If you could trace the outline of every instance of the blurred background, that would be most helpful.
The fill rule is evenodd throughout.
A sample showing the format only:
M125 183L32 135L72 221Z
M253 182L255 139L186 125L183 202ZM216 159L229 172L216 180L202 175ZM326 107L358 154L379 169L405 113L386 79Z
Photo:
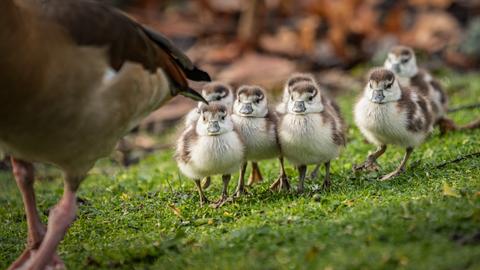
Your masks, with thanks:
M301 71L313 73L323 87L333 95L357 95L362 88L364 76L370 67L382 64L390 47L396 44L410 45L416 50L419 64L438 74L442 72L466 72L478 69L480 62L480 0L312 0L103 0L117 6L142 23L147 24L168 36L175 44L186 52L196 64L210 73L214 79L231 83L234 87L244 84L258 84L264 87L271 93L272 101L278 100L278 96L287 77L294 72ZM184 98L178 98L151 115L129 136L119 144L117 160L126 165L134 163L144 154L156 150L170 147L175 135L168 139L158 139L158 134L175 133L172 129L195 104ZM194 85L197 90L202 85Z

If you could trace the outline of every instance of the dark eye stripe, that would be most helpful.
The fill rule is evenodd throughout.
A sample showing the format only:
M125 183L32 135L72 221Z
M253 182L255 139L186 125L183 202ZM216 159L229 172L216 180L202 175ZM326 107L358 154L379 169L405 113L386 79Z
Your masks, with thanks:
M386 88L389 88L393 85L394 81L393 79L389 84L386 85Z
M223 93L227 91L226 87L221 85L217 86L214 88L215 93L216 92L219 93Z

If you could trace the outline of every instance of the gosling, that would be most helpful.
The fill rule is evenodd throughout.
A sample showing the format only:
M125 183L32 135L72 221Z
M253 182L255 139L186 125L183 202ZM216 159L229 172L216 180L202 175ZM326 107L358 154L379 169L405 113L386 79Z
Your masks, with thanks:
M448 98L440 83L425 69L420 69L417 65L415 53L412 48L405 46L399 45L394 47L389 51L387 59L385 60L384 67L394 73L397 77L401 86L408 87L424 96L430 104L435 124L439 126L441 134L444 134L449 131L455 130L456 126L454 122L446 116L448 109Z
M247 165L247 161L253 161L252 165L259 161L278 157L280 161L280 175L277 181L270 187L273 189L283 189L288 190L290 187L285 173L283 159L281 156L281 149L277 132L277 126L278 120L277 115L269 110L266 94L264 89L258 86L250 86L246 85L239 88L237 92L237 97L234 103L232 119L235 125L245 142L245 161L241 166L238 184L236 189L235 196L239 196L245 193L244 180L245 172Z
M221 104L212 104L200 106L200 116L195 126L186 129L178 140L175 157L178 165L182 173L188 177L193 179L198 190L201 206L209 202L204 193L200 179L208 176L222 174L223 188L221 198L210 206L216 208L220 207L228 200L228 185L231 178L231 174L239 168L239 165L243 163L245 148L241 137L234 128L234 125L227 107Z
M355 122L366 139L377 146L377 150L369 155L364 163L354 167L354 171L365 170L378 170L379 167L376 161L386 150L388 144L398 145L406 149L403 159L398 167L392 172L382 177L381 180L388 180L393 178L404 172L408 160L414 148L422 143L432 131L434 122L434 117L431 106L426 97L408 87L401 86L393 72L383 68L373 69L369 76L369 81L362 96L355 106L354 111Z
M210 103L217 103L225 105L229 110L233 107L234 95L232 87L230 85L220 82L211 82L204 85L201 93L204 98ZM196 124L200 116L200 108L203 104L199 102L197 107L191 110L187 115L185 119L185 125L187 128L191 126ZM211 182L211 176L205 178L202 185L205 190L210 186Z
M298 168L299 174L298 193L304 192L304 183L306 171L306 165L312 164L316 165L325 164L325 175L323 185L324 190L331 186L330 171L330 164L331 160L339 156L341 149L345 144L345 125L337 107L332 101L322 94L317 84L309 81L295 83L289 91L289 97L287 103L286 114L282 115L279 127L279 136L283 154L285 158Z
M291 75L287 81L286 82L283 89L282 101L278 104L276 108L276 112L279 114L284 114L286 113L287 105L289 98L289 92L290 90L295 84L303 82L309 82L313 84L317 84L316 81L312 75L307 73L296 73L292 75ZM316 179L318 175L318 172L320 168L320 165L316 165L313 171L311 172L310 177L312 179Z

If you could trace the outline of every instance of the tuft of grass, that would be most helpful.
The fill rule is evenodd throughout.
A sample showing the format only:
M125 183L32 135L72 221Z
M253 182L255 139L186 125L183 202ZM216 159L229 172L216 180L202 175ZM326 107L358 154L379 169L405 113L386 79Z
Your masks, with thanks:
M129 169L119 167L106 160L100 162L81 187L78 195L81 199L77 219L70 229L59 250L68 268L75 269L271 269L480 269L480 161L477 155L454 162L449 161L480 151L480 131L450 133L442 138L436 130L427 142L414 151L406 173L390 182L377 182L378 173L354 175L351 171L352 164L361 162L374 147L365 143L360 133L352 121L352 105L357 92L348 92L338 100L349 125L348 145L339 159L332 163L333 187L327 192L319 191L322 179L307 180L307 194L272 193L267 188L277 176L278 164L273 160L260 163L266 181L249 189L250 194L217 210L198 206L198 196L191 181L180 174L172 158L172 151L155 153ZM10 172L0 172L0 269L6 268L25 248L26 224L21 198ZM446 73L443 80L451 97L452 106L480 102L480 79L477 74L465 75ZM48 209L58 201L62 193L61 176L59 172L48 167L38 166L37 177L44 180L36 183L38 205L43 221L47 221ZM391 146L380 160L383 173L394 170L403 155L402 149ZM459 123L466 123L480 116L480 110L459 111L451 116ZM221 195L221 180L217 177L206 195L212 198ZM288 164L287 171L294 186L297 182L297 172ZM230 193L236 185L231 184Z

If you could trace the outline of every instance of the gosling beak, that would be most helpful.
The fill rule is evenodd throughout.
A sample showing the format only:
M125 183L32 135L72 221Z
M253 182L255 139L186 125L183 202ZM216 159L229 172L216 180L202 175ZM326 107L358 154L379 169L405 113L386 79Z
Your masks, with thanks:
M239 111L241 114L246 115L251 115L253 112L253 108L251 103L243 103Z
M293 107L293 112L297 113L301 114L299 113L303 113L307 110L306 109L304 101L295 101Z
M218 135L220 131L220 127L218 121L211 121L208 123L207 132L208 130L208 135Z
M186 88L179 91L181 92L177 93L179 94L196 101L202 102L208 105L209 104L207 100L200 94L194 90L190 88Z
M383 90L374 90L372 96L372 101L375 103L382 103L385 98L384 93L383 95Z

